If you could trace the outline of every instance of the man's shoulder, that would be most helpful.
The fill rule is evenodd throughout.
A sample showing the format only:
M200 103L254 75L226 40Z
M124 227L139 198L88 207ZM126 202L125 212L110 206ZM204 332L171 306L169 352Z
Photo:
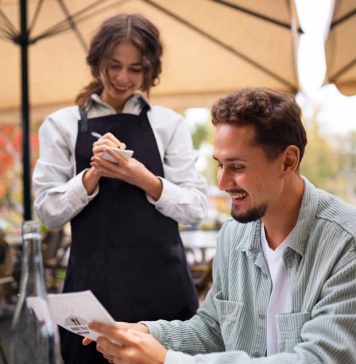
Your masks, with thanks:
M248 223L243 224L238 222L232 218L227 219L221 229L219 235L219 240L224 242L222 244L226 248L241 248L250 246L251 239L254 239L256 235L256 231L259 235L260 220Z
M344 230L349 232L356 237L356 206L351 205L344 202L338 197L327 192L322 190L318 190L319 200L318 208L317 213L317 217L324 220L330 224L333 224Z

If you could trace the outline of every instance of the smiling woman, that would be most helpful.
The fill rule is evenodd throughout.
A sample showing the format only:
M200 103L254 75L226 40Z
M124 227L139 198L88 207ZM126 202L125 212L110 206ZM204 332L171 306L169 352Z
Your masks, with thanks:
M206 181L195 169L196 153L193 149L189 128L181 116L169 109L151 104L144 95L157 83L161 70L162 47L158 30L148 19L136 14L120 14L105 21L92 40L87 59L94 79L77 97L77 106L60 110L48 116L40 128L40 156L33 174L35 193L35 211L43 223L51 227L57 227L71 221L72 244L63 292L91 290L115 320L136 321L163 317L169 320L191 318L198 306L197 295L187 265L185 253L178 229L178 223L197 226L207 213ZM84 347L79 336L62 329L61 334L62 355L66 364L77 363L79 357L82 364L107 363L93 345ZM132 150L134 154L128 160L114 151L118 146Z
M141 61L142 56L140 51L129 41L118 44L115 48L111 58L106 66L100 72L100 78L104 87L101 97L102 101L103 101L114 106L116 112L122 112L125 103L128 97L140 89L143 83L143 73Z

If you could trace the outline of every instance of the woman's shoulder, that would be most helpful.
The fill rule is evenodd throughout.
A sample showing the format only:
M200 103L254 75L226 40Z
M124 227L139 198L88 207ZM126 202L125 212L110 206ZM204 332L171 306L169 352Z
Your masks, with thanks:
M68 118L75 118L77 121L79 116L79 110L77 105L74 106L71 106L62 108L55 111L48 115L46 119L50 119L54 120L63 121L68 120Z
M177 112L167 107L159 105L151 104L150 107L148 114L152 116L152 118L157 119L157 121L164 122L175 122L177 123L183 120L183 116Z
M78 106L72 106L68 107L65 107L57 110L48 115L43 122L40 127L39 131L45 133L57 133L68 136L76 133L78 121L80 117Z

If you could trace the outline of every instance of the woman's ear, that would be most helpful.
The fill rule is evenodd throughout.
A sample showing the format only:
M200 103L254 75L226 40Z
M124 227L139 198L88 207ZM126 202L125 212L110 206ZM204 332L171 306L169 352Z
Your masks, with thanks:
M284 159L284 165L283 172L289 174L295 173L297 170L299 165L300 155L300 151L298 147L293 145L290 145L285 149L283 153Z

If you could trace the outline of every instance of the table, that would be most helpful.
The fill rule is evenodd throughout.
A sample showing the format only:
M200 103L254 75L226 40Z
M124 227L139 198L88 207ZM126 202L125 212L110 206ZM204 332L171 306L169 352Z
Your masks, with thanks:
M217 238L219 231L217 230L185 230L180 232L184 247L185 247L194 251L199 251L200 255L201 263L206 264L209 259L214 255L216 248Z

